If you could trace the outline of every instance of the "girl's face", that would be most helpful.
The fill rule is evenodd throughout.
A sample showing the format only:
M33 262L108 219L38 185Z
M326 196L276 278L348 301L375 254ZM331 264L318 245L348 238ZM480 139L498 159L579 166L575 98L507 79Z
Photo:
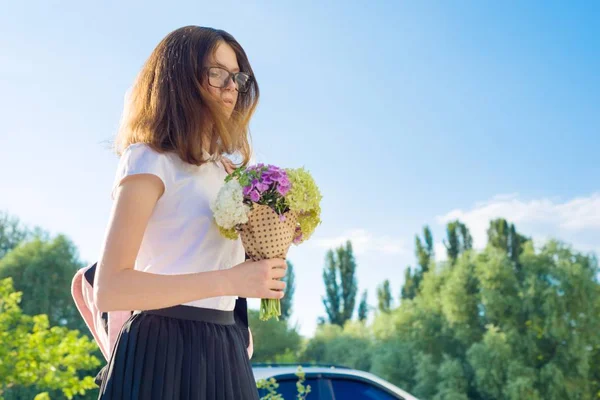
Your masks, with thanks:
M206 88L215 98L221 102L228 115L231 116L237 102L239 92L238 91L239 85L243 85L246 76L242 74L236 76L232 75L239 72L239 67L236 55L233 49L226 42L221 42L217 47L213 55L210 56L206 66L207 80Z

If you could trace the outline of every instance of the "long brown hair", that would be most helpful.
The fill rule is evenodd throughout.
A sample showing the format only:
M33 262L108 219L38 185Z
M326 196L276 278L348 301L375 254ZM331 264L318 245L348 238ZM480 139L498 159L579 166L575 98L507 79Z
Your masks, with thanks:
M246 165L250 158L250 151L248 125L259 99L259 90L256 79L252 79L248 92L238 94L238 100L231 116L227 116L218 101L212 97L203 84L207 78L204 69L208 57L213 54L220 43L226 43L234 50L241 71L254 76L249 60L241 45L227 32L211 28L192 26L186 26L171 32L155 48L138 75L127 100L119 131L115 141L115 149L119 155L132 143L146 143L159 152L172 151L177 153L182 160L199 166L207 161L202 149L210 149L209 153L215 155L239 153L243 159L242 164Z

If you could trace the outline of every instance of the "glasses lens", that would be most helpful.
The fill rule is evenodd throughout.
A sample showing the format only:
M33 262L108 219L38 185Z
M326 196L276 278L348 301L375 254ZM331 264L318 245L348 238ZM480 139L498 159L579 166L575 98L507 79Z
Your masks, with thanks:
M208 69L208 75L209 85L219 88L223 88L227 86L229 82L228 81L230 74L227 70L217 67L212 67ZM245 92L249 89L251 79L250 75L242 72L238 72L240 73L233 74L236 85L239 92Z
M249 87L250 81L250 77L248 74L244 73L237 73L235 77L235 81L237 85L238 91L243 93L247 91Z
M209 68L208 72L209 84L214 87L221 88L225 86L225 83L229 75L227 71L223 69L214 67L213 68Z

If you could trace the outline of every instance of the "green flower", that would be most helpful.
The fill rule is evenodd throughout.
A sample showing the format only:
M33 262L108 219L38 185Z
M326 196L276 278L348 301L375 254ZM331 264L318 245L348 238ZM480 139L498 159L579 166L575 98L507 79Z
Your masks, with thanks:
M317 226L321 223L320 214L321 210L319 205L317 208L307 213L303 213L298 216L298 221L302 234L302 238L301 242L308 240L314 232Z
M286 169L291 185L289 192L285 196L287 203L291 210L300 213L309 212L318 208L322 197L318 187L309 172L302 168L297 169Z
M319 189L310 173L303 168L296 169L286 169L287 174L291 184L291 187L285 198L290 210L296 212L298 216L298 221L302 234L301 242L310 238L316 228L321 222L320 216L321 212L320 204L322 197Z
M227 229L223 228L217 224L218 229L222 236L229 239L234 240L238 239L239 235L235 228Z

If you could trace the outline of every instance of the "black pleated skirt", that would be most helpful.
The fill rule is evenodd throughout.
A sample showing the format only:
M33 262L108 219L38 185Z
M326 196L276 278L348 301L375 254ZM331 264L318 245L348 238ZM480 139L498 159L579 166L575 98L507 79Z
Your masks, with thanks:
M234 312L200 308L180 305L173 307L136 313L124 324L109 363L102 373L99 400L259 400L258 393L247 351L243 328L236 324Z

